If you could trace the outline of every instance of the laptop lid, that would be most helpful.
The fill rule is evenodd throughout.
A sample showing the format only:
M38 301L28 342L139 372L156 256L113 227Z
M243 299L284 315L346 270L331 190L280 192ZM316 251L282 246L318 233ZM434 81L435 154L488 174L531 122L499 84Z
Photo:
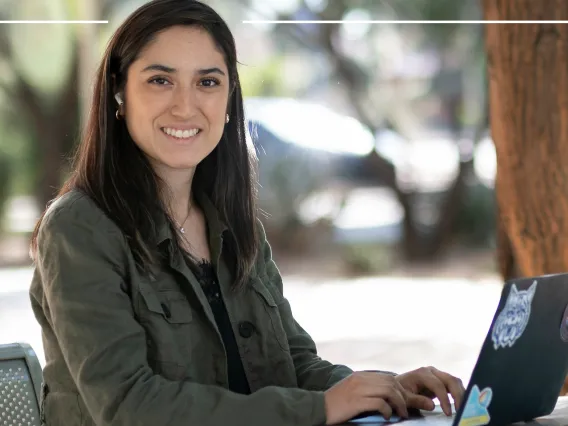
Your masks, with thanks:
M454 417L453 426L504 425L520 421L526 421L552 413L568 370L568 274L556 274L537 277L511 280L504 285L496 312L473 371L464 398L464 402Z

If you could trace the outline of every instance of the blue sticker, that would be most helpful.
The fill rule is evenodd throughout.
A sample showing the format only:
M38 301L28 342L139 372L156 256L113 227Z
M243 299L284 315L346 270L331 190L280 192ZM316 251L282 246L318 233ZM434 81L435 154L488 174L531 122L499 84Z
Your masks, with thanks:
M513 284L509 293L504 307L498 316L493 327L491 335L495 350L500 348L511 347L523 333L528 323L530 317L532 300L536 291L537 281L534 281L532 285L526 290L518 290L515 284Z
M489 386L480 391L477 385L474 384L469 395L460 420L457 426L478 426L487 425L490 421L490 415L488 410L492 397L492 390Z

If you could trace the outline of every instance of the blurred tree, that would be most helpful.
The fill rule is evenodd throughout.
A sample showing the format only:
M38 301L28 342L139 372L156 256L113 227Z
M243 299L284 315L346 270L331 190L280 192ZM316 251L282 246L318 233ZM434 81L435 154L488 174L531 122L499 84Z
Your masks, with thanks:
M377 183L387 185L394 190L405 212L403 250L407 258L413 260L427 259L438 254L448 241L474 173L472 151L488 124L486 109L483 51L481 26L448 24L436 25L405 25L396 27L396 31L404 34L408 54L411 47L415 50L432 51L441 59L438 69L431 78L427 75L408 78L398 74L392 64L397 58L388 49L389 33L394 27L387 25L372 25L367 28L361 25L355 30L347 24L301 25L279 24L273 30L275 41L283 48L305 48L314 56L325 56L335 71L330 77L344 86L343 94L357 118L375 134L384 129L392 129L410 139L419 119L412 111L412 105L418 98L415 81L428 80L426 86L417 91L423 93L434 89L439 95L448 118L445 126L450 129L460 151L460 168L453 185L448 189L437 206L437 221L430 228L420 223L421 207L418 203L419 194L411 187L400 185L394 164L375 150L362 160L359 170L367 176L374 175ZM278 14L277 20L327 20L336 21L344 19L429 20L476 19L481 13L479 1L461 2L449 0L401 2L394 0L342 0L314 1L302 0L295 11ZM240 0L251 8L256 2ZM408 71L412 64L402 65Z
M10 101L11 107L3 110L3 120L14 124L31 144L31 156L28 165L39 202L43 206L50 200L59 184L59 175L62 156L70 149L76 128L78 106L76 81L78 64L74 52L74 27L70 25L3 25L0 29L0 54L9 76L2 81L2 87ZM22 0L2 10L4 19L64 19L68 17L66 4L63 0L45 1Z
M29 143L27 167L33 191L37 198L40 209L44 208L56 193L60 185L67 158L77 142L82 109L88 97L93 63L88 60L95 54L100 43L99 26L95 25L88 29L78 25L60 24L0 25L0 88L8 102L3 102L0 108L0 122L10 126L13 132L21 135L20 139ZM0 2L0 18L8 20L99 20L130 0L20 0L16 2Z
M566 272L568 267L568 177L565 160L568 156L568 73L568 27L565 23L551 24L486 25L491 121L491 128L497 155L497 169L496 190L499 213L498 250L500 270L505 280L520 276L530 276ZM484 0L486 20L568 20L568 9L564 0ZM568 380L566 380L561 394L568 393Z

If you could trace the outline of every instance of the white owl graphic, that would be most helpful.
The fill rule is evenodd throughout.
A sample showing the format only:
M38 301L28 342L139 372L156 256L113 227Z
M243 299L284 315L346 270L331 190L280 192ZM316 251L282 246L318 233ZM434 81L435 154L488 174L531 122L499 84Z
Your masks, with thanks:
M536 279L531 286L526 290L518 290L515 284L513 284L510 291L503 309L498 316L493 327L491 336L496 350L500 347L511 347L515 342L523 333L528 323L531 311L531 305L537 286Z

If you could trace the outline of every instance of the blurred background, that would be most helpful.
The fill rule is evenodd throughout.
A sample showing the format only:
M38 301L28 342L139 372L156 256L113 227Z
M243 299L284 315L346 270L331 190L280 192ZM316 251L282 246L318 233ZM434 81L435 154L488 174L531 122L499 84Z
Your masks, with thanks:
M228 21L237 42L249 133L260 159L260 204L266 215L263 219L297 320L311 333L323 357L359 369L380 368L401 372L428 364L468 379L502 291L495 260L495 152L489 132L483 26L467 24L253 24L242 20L481 20L479 1L429 0L206 0ZM146 1L134 0L0 0L0 19L109 20L108 24L0 25L0 343L23 341L31 343L43 362L41 334L29 307L28 290L32 272L28 251L29 238L37 217L64 179L91 95L93 74L110 35L131 12Z

